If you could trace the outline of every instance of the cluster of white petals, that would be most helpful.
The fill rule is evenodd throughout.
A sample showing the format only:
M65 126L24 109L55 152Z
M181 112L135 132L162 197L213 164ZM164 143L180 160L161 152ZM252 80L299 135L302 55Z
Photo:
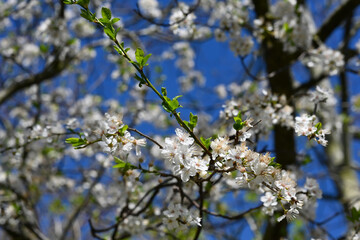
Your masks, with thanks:
M308 49L311 45L312 37L315 32L315 29L313 21L307 11L301 6L297 5L296 0L289 1L287 0L278 0L271 8L272 15L276 18L276 20L273 25L274 36L280 40L283 44L284 50L290 52L294 52L297 48L301 48Z
M338 74L340 70L344 67L345 62L344 61L344 57L340 51L334 50L325 46L326 45L322 45L316 49L313 49L309 51L308 56L303 59L303 63L309 67L311 68L315 68L320 69L321 73L330 75L330 76Z
M175 63L178 68L182 71L183 75L178 78L182 91L186 92L192 90L196 85L205 86L205 79L203 75L200 71L194 69L195 65L195 53L191 46L188 42L182 41L174 44L173 49L176 55L177 55L177 59Z
M213 158L216 158L216 169L223 170L238 170L238 177L236 177L237 184L242 187L257 191L266 194L259 199L263 202L263 209L266 214L272 216L275 210L279 210L279 206L290 206L284 209L284 215L278 219L280 221L285 218L289 221L293 220L299 213L299 209L303 207L304 203L310 203L307 198L321 198L322 194L317 182L313 179L307 181L304 188L297 188L296 179L294 175L287 171L279 169L273 165L273 159L269 153L261 154L253 151L246 146L246 141L241 144L231 148L230 142L228 138L219 137L210 144L213 151ZM298 193L302 193L301 199L298 198Z
M315 123L317 119L315 115L310 116L306 114L301 115L295 118L295 131L298 135L299 136L306 136L310 139L315 139L315 141L324 146L326 146L328 141L325 139L325 135L330 134L330 130L326 129L321 129L321 127L319 123Z
M138 1L139 7L140 9L145 16L148 16L153 18L157 18L161 17L162 14L160 8L159 9L159 4L157 0L140 0Z
M144 147L146 144L146 139L136 139L131 136L130 132L126 130L121 133L119 131L125 126L122 121L122 116L112 116L107 113L105 113L106 119L107 120L99 122L99 128L96 129L95 132L101 139L98 143L102 149L103 152L110 154L119 154L123 155L129 153L134 147L137 156L141 155L140 147Z
M186 230L187 227L192 225L196 225L201 226L201 219L198 215L196 209L193 209L189 210L180 204L175 204L172 202L164 212L163 224L170 230L175 230L180 232Z
M190 177L195 176L197 172L201 175L205 175L208 168L208 164L209 160L204 159L200 157L202 153L197 147L193 145L194 139L190 137L191 136L180 129L176 129L176 137L172 138L165 138L165 145L161 152L163 157L171 164L172 170L176 175L180 175L183 182L189 181Z
M214 30L214 35L216 40L221 42L226 41L229 36L230 41L229 42L230 50L233 51L236 56L244 56L248 55L251 51L254 45L252 38L248 36L242 36L242 26L248 19L248 8L250 4L246 1L235 1L230 0L223 2L217 2L214 7L212 14L209 20L209 24L213 24L214 22L219 21L220 27Z
M180 2L178 7L173 9L172 10L171 15L169 20L170 28L174 34L179 36L181 38L188 38L192 37L196 29L194 22L196 18L195 13L191 12L189 6L182 2Z
M253 118L256 120L261 120L262 134L267 135L274 125L275 124L291 128L294 126L294 120L292 115L293 111L293 107L288 104L285 95L279 96L271 94L266 87L258 86L255 85L249 81L245 81L242 85L232 84L228 87L234 97L223 105L224 109L220 112L220 116L227 119L235 117L239 112L246 113L245 116Z

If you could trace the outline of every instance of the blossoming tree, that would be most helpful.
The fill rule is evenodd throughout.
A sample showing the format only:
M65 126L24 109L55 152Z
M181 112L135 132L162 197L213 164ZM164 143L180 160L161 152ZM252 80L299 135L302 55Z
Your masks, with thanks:
M360 97L355 80L360 78L359 0L332 1L276 0L221 0L167 1L147 0L129 1L70 0L58 1L24 0L0 1L0 142L0 208L0 222L2 239L160 239L339 239L358 239L360 228L360 189L357 173L359 169L356 150L359 133L357 128Z

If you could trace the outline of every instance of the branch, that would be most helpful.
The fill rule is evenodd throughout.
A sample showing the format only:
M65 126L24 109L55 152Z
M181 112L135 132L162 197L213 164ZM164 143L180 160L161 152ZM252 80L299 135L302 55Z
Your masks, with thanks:
M128 130L131 131L135 132L142 136L146 138L157 145L157 147L158 145L160 149L164 149L162 148L164 147L155 140L149 136L141 132L136 129L132 128L129 127Z
M320 40L324 42L333 32L349 15L349 13L353 12L360 4L360 0L348 0L339 6L324 22L322 26L318 29L317 34Z
M31 86L34 84L38 84L45 81L49 80L54 77L58 76L69 64L73 58L73 57L68 56L62 61L61 61L57 58L47 66L45 68L42 72L36 74L31 76L15 82L8 87L2 90L0 90L0 105L1 105L19 91Z
M327 77L329 76L327 75L323 74L315 78L312 78L308 81L298 86L294 89L293 90L293 95L301 92L305 92L311 88L316 86L317 85L323 80Z
M74 210L66 224L63 230L62 235L58 238L61 240L65 240L66 236L73 224L73 223L77 218L81 212L88 204L90 200L92 193L92 191L95 186L100 180L103 175L104 171L105 173L105 168L102 166L100 169L97 177L92 183L85 198L81 204Z

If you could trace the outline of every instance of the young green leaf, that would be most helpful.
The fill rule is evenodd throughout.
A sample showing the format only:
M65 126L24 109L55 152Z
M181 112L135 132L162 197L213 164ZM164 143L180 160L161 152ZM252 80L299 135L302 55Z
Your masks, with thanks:
M118 131L120 135L120 136L124 136L125 135L125 131L128 129L128 125L124 125L123 127L118 130Z
M202 137L200 137L200 139L204 146L208 149L209 149L211 143L212 137L211 137L207 139L206 139Z
M117 168L122 170L123 174L124 173L129 170L132 169L137 169L137 167L116 157L114 157L116 163L117 164L113 166L113 168Z
M188 123L188 121L184 121L187 126L193 131L194 128L196 127L198 118L195 114L194 116L190 111L190 118Z
M121 55L123 55L123 53L119 47L115 45L113 46L116 51Z
M80 139L78 138L69 138L65 140L66 143L71 144L78 143Z
M279 168L280 169L282 165L280 163L274 162L275 158L276 157L272 157L271 159L271 163L270 161L269 166L274 166L272 167Z
M233 125L233 127L236 131L240 131L243 127L245 124L246 123L242 121L242 118L240 110L238 114L238 115L233 118L235 122Z
M114 24L120 20L120 18L114 18L111 20L111 24Z
M136 61L140 64L142 61L144 57L144 53L142 49L141 48L137 48L135 53Z
M90 0L79 0L75 3L77 4L84 8L84 9L88 9L88 7Z
M66 4L74 4L77 3L73 0L64 0L63 3Z
M104 28L104 32L108 35L111 40L115 40L116 39L116 35L114 29L112 28Z
M163 96L166 97L167 95L167 91L165 87L162 87L161 90Z
M94 22L95 16L95 15L90 12L90 11L86 9L85 11L85 9L81 9L81 11L80 16L81 16L91 22Z
M111 20L112 14L110 9L103 7L102 6L101 12L103 19L105 19L109 21Z
M314 126L317 128L317 132L320 131L322 127L322 123L320 122L319 122Z
M146 55L143 59L141 63L142 66L147 66L148 65L147 62L150 57L152 54L147 54L149 55Z

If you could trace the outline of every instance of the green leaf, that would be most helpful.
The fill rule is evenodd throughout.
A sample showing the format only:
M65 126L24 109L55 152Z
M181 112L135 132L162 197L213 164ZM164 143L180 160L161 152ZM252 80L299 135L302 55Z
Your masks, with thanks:
M321 131L322 125L322 124L323 123L319 122L314 126L317 128L317 133L320 129Z
M119 134L122 136L126 135L125 134L125 132L128 128L128 125L124 125L123 127L118 130Z
M358 210L354 207L353 207L350 212L350 215L348 216L347 217L348 220L354 223L359 222L360 220L360 209Z
M74 4L77 3L73 0L64 0L63 3L66 4Z
M60 199L56 199L50 204L49 208L50 212L52 212L58 214L64 213L66 209L64 205L63 205L61 200Z
M113 166L113 168L117 168L123 170L121 171L126 172L128 170L133 169L137 169L137 167L116 157L114 157L115 161L117 164Z
M66 143L71 144L79 142L80 139L78 138L69 138L65 140Z
M115 24L116 22L120 21L120 18L114 18L111 20L111 24Z
M167 95L167 91L165 87L162 87L161 90L163 96L166 97Z
M142 61L144 57L144 53L142 49L141 48L137 48L135 54L136 60L139 64L143 62Z
M84 8L84 9L88 9L88 7L90 0L79 0L75 3L77 4Z
M233 124L233 128L237 131L240 131L243 127L245 124L246 123L242 121L242 118L240 110L238 114L238 115L233 118L235 122L235 124Z
M135 79L139 81L139 87L142 87L142 84L146 84L146 82L143 78L136 74L135 75Z
M147 66L148 65L147 62L150 57L152 54L147 54L149 55L146 55L143 59L141 63L142 66Z
M258 194L254 192L250 191L251 192L247 192L245 195L245 200L248 202L257 202L258 200Z
M102 6L101 13L103 18L109 21L111 20L112 14L110 9L103 7Z
M49 46L42 44L40 46L40 51L43 53L47 53L49 49Z
M122 51L121 50L118 46L114 45L114 49L121 55L123 55Z
M120 30L121 28L120 27L116 29L115 31L116 35Z
M105 35L106 34L107 34L111 40L115 40L116 37L115 32L113 28L104 28Z
M86 139L76 138L69 138L65 140L66 143L71 144L72 144L72 146L76 149L78 149L78 147L83 146L87 144L87 140Z
M107 19L101 18L99 19L98 19L101 24L102 22L102 24L106 26L104 27L108 27L110 23L111 22Z
M182 97L182 95L180 95L175 97L174 96L173 100L172 100L168 102L170 106L172 111L178 109L176 108L182 107L179 103L177 99L180 97Z
M271 157L271 163L270 161L269 166L272 166L276 168L281 168L282 165L278 163L274 162L275 158L274 156L272 159Z
M190 121L188 122L189 121L184 121L187 126L193 131L194 128L196 127L198 118L195 114L194 116L190 111Z
M206 139L202 137L200 137L200 139L204 146L208 149L209 149L211 143L212 137L211 137L207 139Z
M81 14L79 15L91 22L94 22L95 16L95 15L90 12L90 11L86 9L85 11L85 9L81 9Z
M300 163L303 165L306 165L312 162L312 158L311 160L310 156L305 156L304 160Z

